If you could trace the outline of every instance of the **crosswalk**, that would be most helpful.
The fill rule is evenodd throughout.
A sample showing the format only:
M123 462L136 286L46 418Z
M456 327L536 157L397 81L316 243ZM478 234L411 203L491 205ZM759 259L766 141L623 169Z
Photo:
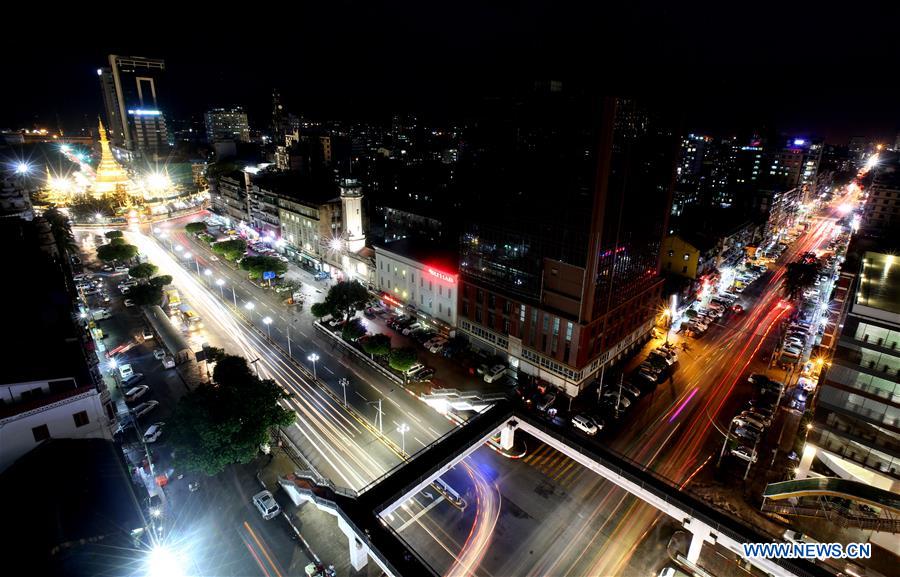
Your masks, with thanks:
M547 445L542 444L521 459L530 466L538 470L561 487L569 487L579 480L584 470L577 462Z

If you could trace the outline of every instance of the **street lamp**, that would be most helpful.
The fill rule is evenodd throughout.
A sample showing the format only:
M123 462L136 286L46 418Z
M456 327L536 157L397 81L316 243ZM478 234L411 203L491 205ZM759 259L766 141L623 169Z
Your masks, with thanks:
M398 426L397 430L401 435L401 450L404 454L406 453L405 448L405 433L409 431L410 429L408 425L403 423Z
M216 280L216 284L219 286L220 290L220 295L223 300L224 298L224 291L223 287L225 283L225 281L221 278Z
M252 312L255 306L256 305L252 302L247 301L244 306L246 310L250 313L251 321L252 319Z
M16 174L22 175L26 175L31 171L31 167L28 163L24 162L17 162L15 169Z
M208 285L211 279L209 278L211 277L213 273L212 270L207 268L207 269L204 270L204 274L207 278Z
M267 329L268 339L271 340L271 327L270 329L272 322L273 322L271 317L265 316L267 317L263 318L263 323L266 325Z
M313 353L308 356L308 360L312 362L314 378L314 380L317 380L316 366L316 362L320 359L319 355L315 353Z
M198 259L194 258L195 266L196 266L197 274L200 275L199 263ZM187 260L191 260L193 256L190 252L186 252L183 257Z
M345 378L347 377L343 377L339 380L339 384L342 386L343 390L343 396L344 406L346 407L347 405L346 388L349 384L349 379Z

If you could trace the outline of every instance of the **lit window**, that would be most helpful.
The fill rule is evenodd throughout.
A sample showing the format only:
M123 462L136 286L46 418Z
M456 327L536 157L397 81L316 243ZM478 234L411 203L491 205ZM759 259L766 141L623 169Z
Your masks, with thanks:
M683 257L684 261L688 261L690 257L688 253L685 253Z

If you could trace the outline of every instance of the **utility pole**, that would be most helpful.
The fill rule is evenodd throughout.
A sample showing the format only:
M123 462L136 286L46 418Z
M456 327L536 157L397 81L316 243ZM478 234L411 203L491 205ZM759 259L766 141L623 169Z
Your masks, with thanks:
M292 357L291 346L290 329L290 326L288 323L287 328L287 341L289 357L293 358Z
M716 466L719 467L725 451L728 441L730 437L730 433L733 425L733 421L729 423L729 427L724 440L723 444Z
M346 389L349 384L349 380L345 377L343 377L339 380L339 384L342 386L343 390L343 399L344 405L346 408L347 404Z
M746 480L753 462L757 459L757 447L759 443L759 437L757 437L753 447L750 460L748 460L748 464L744 475L742 480Z

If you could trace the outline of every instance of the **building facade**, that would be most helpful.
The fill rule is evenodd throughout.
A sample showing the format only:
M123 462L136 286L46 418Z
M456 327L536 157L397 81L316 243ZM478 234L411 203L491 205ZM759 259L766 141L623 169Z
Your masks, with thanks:
M103 99L112 145L136 156L150 160L160 160L166 157L169 149L168 132L160 92L160 83L165 71L165 61L158 59L113 55L108 56L108 66L98 69Z
M560 89L532 94L517 106L490 111L478 130L467 139L468 148L459 161L460 184L476 196L479 209L465 224L460 246L459 330L475 344L506 357L517 373L544 381L575 397L607 366L641 344L650 333L662 296L663 280L659 273L659 254L669 214L679 138L677 115L662 107L624 99L596 98Z
M875 168L872 183L867 189L868 196L865 202L863 214L861 221L861 233L867 236L889 238L900 230L900 153L881 153L879 161Z
M456 326L459 277L454 254L407 241L398 241L391 243L375 245L375 286L389 304L399 305L416 314L424 321L437 321L436 326L450 333Z
M218 108L208 111L205 115L205 123L207 142L211 144L219 141L230 140L241 142L250 142L250 130L247 115L240 106L231 108Z
M211 180L210 185L211 206L214 211L238 223L242 222L246 223L250 221L250 215L248 181L248 175L242 171L233 171L226 174L219 175Z

